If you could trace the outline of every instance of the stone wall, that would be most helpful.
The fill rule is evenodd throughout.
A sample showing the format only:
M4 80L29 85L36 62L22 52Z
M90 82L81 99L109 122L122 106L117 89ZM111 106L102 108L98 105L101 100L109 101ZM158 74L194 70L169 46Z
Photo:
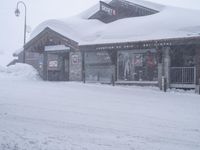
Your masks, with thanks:
M82 81L82 57L81 52L70 52L69 61L69 80L72 81Z

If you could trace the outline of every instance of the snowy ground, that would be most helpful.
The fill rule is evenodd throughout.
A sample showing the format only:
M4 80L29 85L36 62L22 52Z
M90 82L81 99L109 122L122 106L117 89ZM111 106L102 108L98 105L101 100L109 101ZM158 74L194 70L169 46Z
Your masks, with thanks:
M164 93L155 88L129 87L114 87L106 85L58 82L46 82L39 80L33 70L27 66L19 65L15 67L7 69L0 67L0 150L200 150L200 96L193 93L168 92ZM20 72L24 73L24 75L20 75Z

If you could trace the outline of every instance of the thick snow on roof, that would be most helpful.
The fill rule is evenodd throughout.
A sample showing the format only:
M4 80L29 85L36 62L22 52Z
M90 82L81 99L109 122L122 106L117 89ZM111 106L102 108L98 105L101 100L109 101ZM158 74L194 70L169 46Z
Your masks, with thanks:
M134 4L135 4L145 7L155 10L160 11L164 8L164 5L159 4L151 2L152 1L140 0L126 0L124 1L130 2ZM119 1L123 1L125 0L121 0Z
M86 10L79 15L79 17L86 19L87 19L97 12L99 11L99 6L100 8L99 4L99 3L90 8ZM109 3L113 0L100 0L106 3Z
M99 9L99 5L94 6L81 14L77 16L66 19L60 20L49 20L41 24L36 28L32 34L30 39L33 38L47 27L48 27L64 36L76 41L81 45L90 44L110 43L121 42L141 41L146 40L151 40L171 38L187 37L196 36L200 36L200 22L199 18L200 12L199 10L191 10L187 9L161 5L150 2L135 0L127 0L129 1L147 7L151 8L156 7L160 12L153 15L146 16L140 17L135 17L122 19L106 24L98 20L92 19L87 19L92 15Z
M14 51L13 56L17 56L25 49L22 47Z

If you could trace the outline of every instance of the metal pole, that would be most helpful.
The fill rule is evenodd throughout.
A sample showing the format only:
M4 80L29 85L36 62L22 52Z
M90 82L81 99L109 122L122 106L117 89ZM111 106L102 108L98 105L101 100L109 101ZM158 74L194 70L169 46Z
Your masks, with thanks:
M23 5L25 9L25 13L24 24L24 37L23 50L23 63L25 63L25 51L26 37L26 27L27 29L26 20L26 16L27 12L26 5L23 1L18 1L17 4L17 10L20 3L21 4Z

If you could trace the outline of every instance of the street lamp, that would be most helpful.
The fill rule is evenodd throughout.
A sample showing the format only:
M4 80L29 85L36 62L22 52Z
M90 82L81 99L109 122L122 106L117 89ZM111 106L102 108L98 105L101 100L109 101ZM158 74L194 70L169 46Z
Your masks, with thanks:
M15 12L16 17L19 17L20 14L19 7L18 8L19 4L22 4L23 5L25 9L25 13L24 26L24 39L23 52L23 63L25 63L25 48L24 48L26 41L26 26L27 28L26 21L26 6L24 2L23 1L19 1L18 0L17 5Z

